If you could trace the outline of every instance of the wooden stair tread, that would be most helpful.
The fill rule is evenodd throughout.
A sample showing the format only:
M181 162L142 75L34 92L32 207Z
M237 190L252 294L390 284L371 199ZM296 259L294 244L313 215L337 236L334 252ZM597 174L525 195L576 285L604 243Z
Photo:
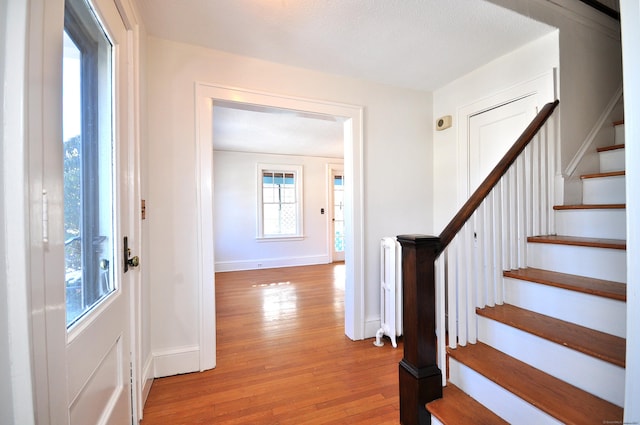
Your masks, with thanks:
M475 309L478 315L500 322L572 349L621 367L625 367L626 341L622 338L531 311L507 304Z
M427 410L441 422L446 425L448 424L461 425L494 425L509 424L504 420L496 415L480 403L465 393L459 388L449 382L443 389L443 398L435 400L427 404Z
M626 204L577 204L573 205L557 205L552 208L555 210L574 210L597 209L626 209Z
M626 241L617 239L591 238L570 236L554 235L545 235L541 236L532 236L527 238L527 242L556 244L591 247L617 249L622 250L626 250Z
M623 283L574 275L533 268L526 268L516 270L504 271L503 276L511 278L523 280L589 294L626 302L626 285Z
M625 144L617 144L613 145L605 146L597 148L597 152L602 152L614 150L623 149L625 148Z
M615 405L530 366L483 343L477 343L454 349L447 348L449 356L473 369L517 396L566 424L596 424L600 425L606 421L623 421L623 409Z
M625 176L625 171L612 171L614 172L594 173L582 175L579 177L582 179L599 178L608 177Z

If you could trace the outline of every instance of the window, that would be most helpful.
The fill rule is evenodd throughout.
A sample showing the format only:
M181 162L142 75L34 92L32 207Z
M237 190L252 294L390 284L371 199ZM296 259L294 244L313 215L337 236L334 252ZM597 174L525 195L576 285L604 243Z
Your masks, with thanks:
M65 5L63 57L63 141L64 189L65 277L67 327L71 326L115 289L114 279L113 200L112 86L112 46L88 4L82 0L66 0Z
M302 238L302 166L259 164L258 169L259 180L258 185L259 202L258 215L258 239L289 238Z

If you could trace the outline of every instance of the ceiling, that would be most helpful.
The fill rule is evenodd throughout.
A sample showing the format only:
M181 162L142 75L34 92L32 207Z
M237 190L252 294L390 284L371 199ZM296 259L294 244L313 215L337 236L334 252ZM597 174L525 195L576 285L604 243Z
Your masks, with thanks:
M525 44L550 32L553 28L483 0L138 0L147 32L153 36L302 68L416 90L432 91ZM239 105L220 105L214 123L214 145L232 150L282 150L289 133L287 126L294 126L298 148L334 143L336 130L329 130L330 125L342 132L340 123L322 120L300 138L302 122L310 124L313 119L279 111L270 121L268 111L248 110ZM314 156L334 156L335 146ZM305 149L283 148L289 153L305 153ZM267 149L271 139L277 144Z
M226 151L267 153L272 154L313 156L318 157L342 158L344 151L343 145L344 135L342 119L333 117L288 110L237 103L215 101L213 115L213 129L214 149Z

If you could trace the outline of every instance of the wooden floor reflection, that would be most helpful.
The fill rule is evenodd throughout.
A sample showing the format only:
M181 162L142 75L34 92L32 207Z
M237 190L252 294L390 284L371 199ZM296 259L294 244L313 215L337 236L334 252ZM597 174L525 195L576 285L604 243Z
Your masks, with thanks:
M393 350L388 338L382 348L375 347L371 339L353 342L344 335L344 264L339 264L221 273L216 274L217 338L217 366L214 370L159 379L155 380L145 407L143 425L176 424L399 424L398 364L402 356L402 345Z

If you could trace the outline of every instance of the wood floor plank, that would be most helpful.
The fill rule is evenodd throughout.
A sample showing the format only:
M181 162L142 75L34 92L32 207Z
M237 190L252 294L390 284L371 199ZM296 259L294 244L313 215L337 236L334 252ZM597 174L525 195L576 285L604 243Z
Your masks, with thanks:
M530 267L522 269L504 271L503 276L510 278L518 279L556 287L622 301L626 301L627 285L622 283L568 274L539 269Z
M534 368L482 343L476 343L454 349L447 348L449 355L464 364L526 401L566 424L585 425L601 425L605 423L622 423L623 409L608 402L583 391L539 370Z
M537 313L507 304L475 309L477 314L508 325L572 349L624 368L625 364L626 343L625 339Z
M399 423L398 364L402 357L402 344L395 350L387 338L383 347L374 347L372 339L354 342L344 335L344 264L220 273L216 273L217 365L215 370L155 379L145 407L142 425L175 424L345 424L371 423L395 425Z

